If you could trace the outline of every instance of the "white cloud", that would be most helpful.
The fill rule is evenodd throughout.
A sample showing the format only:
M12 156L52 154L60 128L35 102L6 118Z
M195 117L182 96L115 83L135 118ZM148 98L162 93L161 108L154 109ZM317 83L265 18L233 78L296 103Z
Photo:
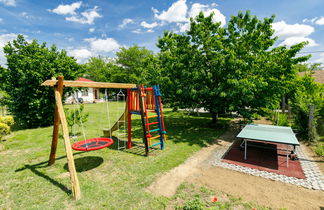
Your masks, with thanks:
M126 27L126 25L133 23L135 22L133 20L129 18L125 18L122 22L122 24L118 25L118 29L119 27L121 29Z
M145 32L149 33L153 33L155 31L153 29L149 29Z
M95 54L89 50L85 48L80 48L76 49L68 50L68 55L71 56L75 57L79 63L83 63L88 59L93 56L95 56Z
M316 63L323 63L324 65L324 53L321 53L318 58L313 61Z
M303 20L303 23L307 23L308 22L314 24L320 25L324 25L324 17L322 16L320 17L316 17L311 19L307 19L307 18Z
M274 36L278 36L279 40L284 40L279 44L281 45L285 45L290 46L299 43L303 41L307 41L309 42L308 47L317 46L318 44L312 39L308 37L311 34L315 31L313 26L302 24L287 24L283 21L279 21L281 22L276 22L272 24L272 27L275 31ZM306 22L308 21L303 21Z
M16 6L16 0L0 0L0 3L2 3L7 6Z
M91 33L95 31L95 28L89 28L89 32Z
M318 19L315 21L315 24L322 25L324 25L324 17L322 17Z
M297 44L304 41L308 41L309 42L307 46L309 47L318 46L318 44L312 39L305 37L288 37L290 38L286 38L283 42L280 43L281 47L283 45L291 46L295 44Z
M130 31L133 33L139 34L144 33L140 30L142 29L137 29Z
M284 39L290 37L304 37L309 35L314 32L314 28L311 26L303 24L286 24L285 21L279 21L281 22L276 22L272 24L272 28L275 30L275 34L273 35L280 37L278 38Z
M1 34L0 37L0 65L4 65L6 63L6 59L4 55L3 48L7 43L7 42L15 40L17 38L17 34L11 33L7 34Z
M183 24L179 23L177 24L179 27L179 31L181 32L185 32L189 30L190 28L190 23L188 22Z
M80 8L82 4L82 3L80 0L79 2L75 2L71 4L67 4L65 5L61 4L56 8L52 10L48 10L48 11L61 15L76 15L76 14L75 10Z
M93 24L94 20L97 18L103 17L97 12L98 7L96 5L93 9L89 9L81 13L81 16L76 15L69 17L64 18L68 21L75 22L83 24Z
M216 6L212 4L211 7L208 5L206 5L198 3L194 3L191 8L189 12L189 16L194 18L195 17L202 11L204 15L204 16L208 16L212 13L214 13L213 20L213 22L221 22L221 26L223 27L226 23L226 18L218 9L212 8L212 7Z
M145 21L142 21L140 24L142 27L151 29L156 27L157 25L158 27L158 23L156 22L154 22L150 24Z
M91 50L97 52L110 52L118 50L120 47L119 43L114 39L112 38L101 39L93 38L87 38L89 39L85 39L85 41L89 42L91 47Z
M306 23L308 22L309 23L314 23L317 18L316 16L315 18L309 19L308 18L302 19L304 20L301 22Z
M154 13L155 18L159 19L158 20L170 22L183 22L187 20L187 18L186 16L188 8L186 4L186 0L178 0L178 1L173 3L168 9L167 11L162 11L161 15L160 13L159 15L158 12L156 9L152 9Z

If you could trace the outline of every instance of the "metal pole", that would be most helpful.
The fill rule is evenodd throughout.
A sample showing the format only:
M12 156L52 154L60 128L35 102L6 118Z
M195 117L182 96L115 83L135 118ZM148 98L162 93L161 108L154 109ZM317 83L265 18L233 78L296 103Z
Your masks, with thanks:
M248 140L244 139L245 145L245 151L244 158L246 161L247 151L247 141Z
M287 144L286 158L286 165L288 169L288 146L290 145Z

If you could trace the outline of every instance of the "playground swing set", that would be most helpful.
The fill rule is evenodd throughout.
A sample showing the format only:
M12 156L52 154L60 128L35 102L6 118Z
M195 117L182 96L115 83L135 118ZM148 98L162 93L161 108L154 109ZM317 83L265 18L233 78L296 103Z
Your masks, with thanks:
M151 87L146 87L143 85L139 85L123 83L88 82L64 80L64 76L59 76L57 80L53 78L42 83L42 86L49 86L54 87L55 99L56 106L55 107L54 123L51 150L48 165L54 164L58 140L60 123L62 125L62 129L65 148L70 176L73 196L75 200L81 199L81 193L79 183L76 172L72 149L80 151L89 151L101 149L109 146L113 144L112 133L122 127L120 126L127 126L127 149L132 148L132 135L131 131L132 125L132 115L140 115L142 124L143 134L143 140L145 147L145 155L148 156L150 149L160 145L160 149L163 150L166 139L166 133L163 114L160 89L158 85ZM116 122L111 127L110 125L108 101L107 103L108 123L108 128L103 129L103 137L99 137L87 139L85 136L83 125L81 124L84 140L75 142L71 147L69 132L62 101L63 89L65 87L107 88L122 89L127 89L127 96L125 109ZM122 148L119 144L119 137L118 140L118 149ZM107 95L107 91L105 91L105 98L108 99ZM150 122L150 119L156 119L155 122ZM152 141L156 139L160 141L154 143ZM155 124L158 127L152 129ZM157 132L157 135L152 135Z

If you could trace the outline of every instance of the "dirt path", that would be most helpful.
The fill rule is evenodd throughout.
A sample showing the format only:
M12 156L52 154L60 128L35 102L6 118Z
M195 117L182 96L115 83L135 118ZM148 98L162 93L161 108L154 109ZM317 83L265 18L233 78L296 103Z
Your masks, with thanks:
M178 186L185 181L206 186L216 191L220 191L237 197L241 197L244 201L252 202L267 206L274 208L303 209L319 209L324 208L324 192L320 191L310 190L301 187L250 175L241 173L218 167L212 166L213 156L214 151L219 149L226 145L231 144L237 132L237 128L229 130L218 139L217 139L213 145L202 149L189 158L186 162L173 169L156 180L148 189L152 193L169 197L174 195Z

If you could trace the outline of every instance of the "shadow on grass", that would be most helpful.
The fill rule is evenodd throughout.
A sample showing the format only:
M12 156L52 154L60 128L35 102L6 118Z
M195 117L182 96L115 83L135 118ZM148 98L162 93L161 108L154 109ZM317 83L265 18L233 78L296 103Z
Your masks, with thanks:
M123 147L125 144L125 148L119 148L118 147L118 139L116 136L112 136L113 141L114 139L114 144L109 147L111 149L116 150L127 153L135 155L143 156L147 156L145 154L145 147L144 143L140 142L138 142L132 141L132 147L129 149L127 149L127 141L121 139L120 142L119 141L121 147ZM149 155L154 155L154 151L158 150L160 148L150 148L149 151Z
M82 157L75 159L74 158L76 169L77 172L81 172L88 171L97 167L101 165L103 162L104 161L102 157L92 156L85 156L87 157ZM68 170L68 166L67 162L64 166L64 168L67 172Z
M45 179L55 186L59 188L64 192L70 195L72 193L70 189L69 189L64 185L51 177L38 170L39 168L43 168L50 167L49 165L48 167L48 161L44 161L39 163L31 165L27 164L23 167L15 170L15 172L20 172L27 169L29 170L36 175L40 177ZM66 158L66 156L59 156L61 157L57 157L56 160L60 160L61 159ZM78 153L74 153L74 155L78 155L83 153L85 152L76 152Z

